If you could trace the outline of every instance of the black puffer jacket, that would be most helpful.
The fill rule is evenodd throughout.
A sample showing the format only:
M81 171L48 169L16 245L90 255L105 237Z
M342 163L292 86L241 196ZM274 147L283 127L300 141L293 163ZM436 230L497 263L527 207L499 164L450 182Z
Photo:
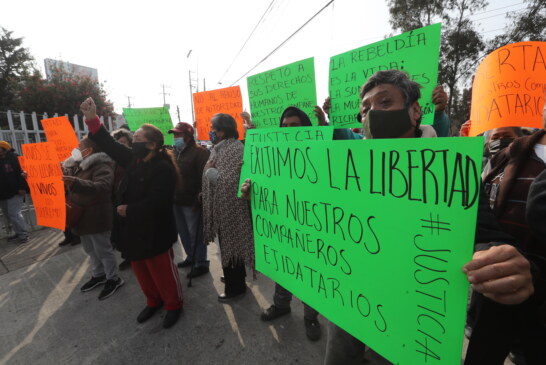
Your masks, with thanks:
M0 200L8 199L17 194L19 190L23 190L29 193L29 188L24 178L21 176L22 170L18 160L17 154L13 150L8 151L4 158L0 160Z
M113 139L102 125L100 130L89 137L95 142L117 163L124 168L126 172L115 195L114 209L119 205L127 205L127 213L125 219L114 212L114 223L112 231L112 241L125 258L132 260L141 260L154 257L169 250L177 240L177 232L173 210L173 200L176 183L176 172L172 164L163 157L158 156L147 162L137 161L133 155L131 149Z

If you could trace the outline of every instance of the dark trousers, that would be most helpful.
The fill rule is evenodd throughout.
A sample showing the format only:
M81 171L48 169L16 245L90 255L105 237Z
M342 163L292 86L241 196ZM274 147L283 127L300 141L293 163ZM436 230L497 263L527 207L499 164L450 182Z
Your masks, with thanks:
M245 283L246 272L244 264L239 264L233 265L227 267L223 266L223 270L225 281L225 294L228 296L240 294L246 291L246 281Z
M464 365L502 365L509 352L517 347L522 353L528 365L546 364L546 330L539 317L539 305L532 299L518 305L503 305L493 302L482 295L475 293L472 298L474 309L474 319L472 335L470 339Z

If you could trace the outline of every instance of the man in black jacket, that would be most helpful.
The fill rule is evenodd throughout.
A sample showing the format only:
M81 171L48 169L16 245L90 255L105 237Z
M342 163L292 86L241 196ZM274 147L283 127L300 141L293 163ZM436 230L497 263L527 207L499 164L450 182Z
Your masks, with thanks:
M0 206L4 214L10 221L15 234L7 239L14 240L18 238L20 243L26 243L29 239L29 235L27 227L21 212L21 210L25 195L28 190L28 186L22 175L22 171L16 154L7 141L0 141Z
M185 260L179 263L177 267L188 267L194 264L194 270L189 273L188 277L195 277L203 275L209 272L209 262L207 258L207 247L204 241L202 211L199 195L201 191L201 186L203 171L211 152L196 145L194 137L194 129L190 124L181 122L168 132L174 134L174 148L177 162L181 176L181 186L175 191L175 199L174 210L178 232L187 256Z
M533 296L543 274L533 257L524 255L513 238L502 230L488 204L487 198L483 193L480 198L473 259L462 268L476 293L493 307L500 310L494 312L496 323L502 326L507 319L513 322L513 318L503 318L503 310L509 313L513 306L523 303ZM409 79L405 73L394 70L376 72L362 88L360 95L362 101L360 110L363 118L363 128L367 138L411 138L420 137L419 122L422 113L418 101L420 97L419 85ZM329 327L325 365L350 364L361 364L364 352L364 345L355 338L330 322ZM491 334L494 323L487 320L492 316L487 316L486 320L478 322L474 329L479 335L473 334L476 351L471 351L472 357L466 359L466 364L498 364L494 358L480 362L479 356L483 351L484 335Z

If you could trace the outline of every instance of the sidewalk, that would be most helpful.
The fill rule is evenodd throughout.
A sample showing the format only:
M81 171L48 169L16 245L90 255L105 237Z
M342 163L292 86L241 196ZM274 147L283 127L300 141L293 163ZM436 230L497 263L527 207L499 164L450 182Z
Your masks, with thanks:
M306 338L303 322L303 309L300 300L293 300L291 314L270 324L262 322L259 317L261 310L271 303L274 286L271 280L260 274L258 281L253 281L250 272L247 281L250 290L245 297L232 304L219 304L216 296L223 290L217 245L208 246L212 273L193 280L193 287L187 288L186 270L179 270L182 278L185 302L184 313L174 328L166 330L162 328L163 311L142 325L136 322L136 317L145 304L145 299L131 270L120 272L126 284L111 297L103 301L96 300L100 290L82 293L78 290L89 277L89 262L80 245L58 248L57 244L63 238L61 233L48 229L34 232L32 241L23 245L0 240L0 321L2 327L0 334L0 364L283 364L322 364L326 337L325 320L321 317L324 337L314 344ZM176 245L177 261L181 258L181 245Z
M208 250L211 263L211 274L194 279L192 288L187 288L186 269L179 269L183 285L185 305L183 315L173 328L166 330L161 327L164 310L144 324L136 323L136 317L145 305L145 299L131 270L119 272L126 284L111 297L103 301L97 301L99 289L82 294L79 289L89 278L89 260L80 245L59 248L58 244L63 238L62 232L50 229L33 232L31 242L21 245L0 238L0 364L100 364L193 364L244 364L319 365L323 363L326 341L326 321L321 315L322 337L316 344L306 338L303 320L303 307L299 300L293 299L291 314L269 323L262 322L259 317L262 310L271 304L275 284L268 278L258 273L258 280L253 281L251 273L247 273L248 292L246 296L230 304L219 304L217 297L224 289L218 278L222 275L217 244L210 245ZM383 365L388 364L370 351L366 365ZM181 261L181 244L175 246L176 262ZM508 359L504 365L513 364Z

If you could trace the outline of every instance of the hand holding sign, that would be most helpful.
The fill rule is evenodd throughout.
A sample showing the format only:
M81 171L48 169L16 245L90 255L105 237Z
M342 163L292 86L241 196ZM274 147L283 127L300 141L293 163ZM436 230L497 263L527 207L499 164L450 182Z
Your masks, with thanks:
M97 116L96 111L96 106L94 100L90 97L89 97L80 105L80 109L84 115L87 120L93 119Z
M439 85L434 90L432 96L432 100L436 107L436 111L443 111L446 109L448 100L448 96L446 92L444 90L443 86Z
M531 296L534 292L529 262L515 247L508 245L496 246L484 251L480 251L475 253L472 260L463 267L463 271L467 274L469 280L472 284L474 289L495 302L508 305L520 304Z

